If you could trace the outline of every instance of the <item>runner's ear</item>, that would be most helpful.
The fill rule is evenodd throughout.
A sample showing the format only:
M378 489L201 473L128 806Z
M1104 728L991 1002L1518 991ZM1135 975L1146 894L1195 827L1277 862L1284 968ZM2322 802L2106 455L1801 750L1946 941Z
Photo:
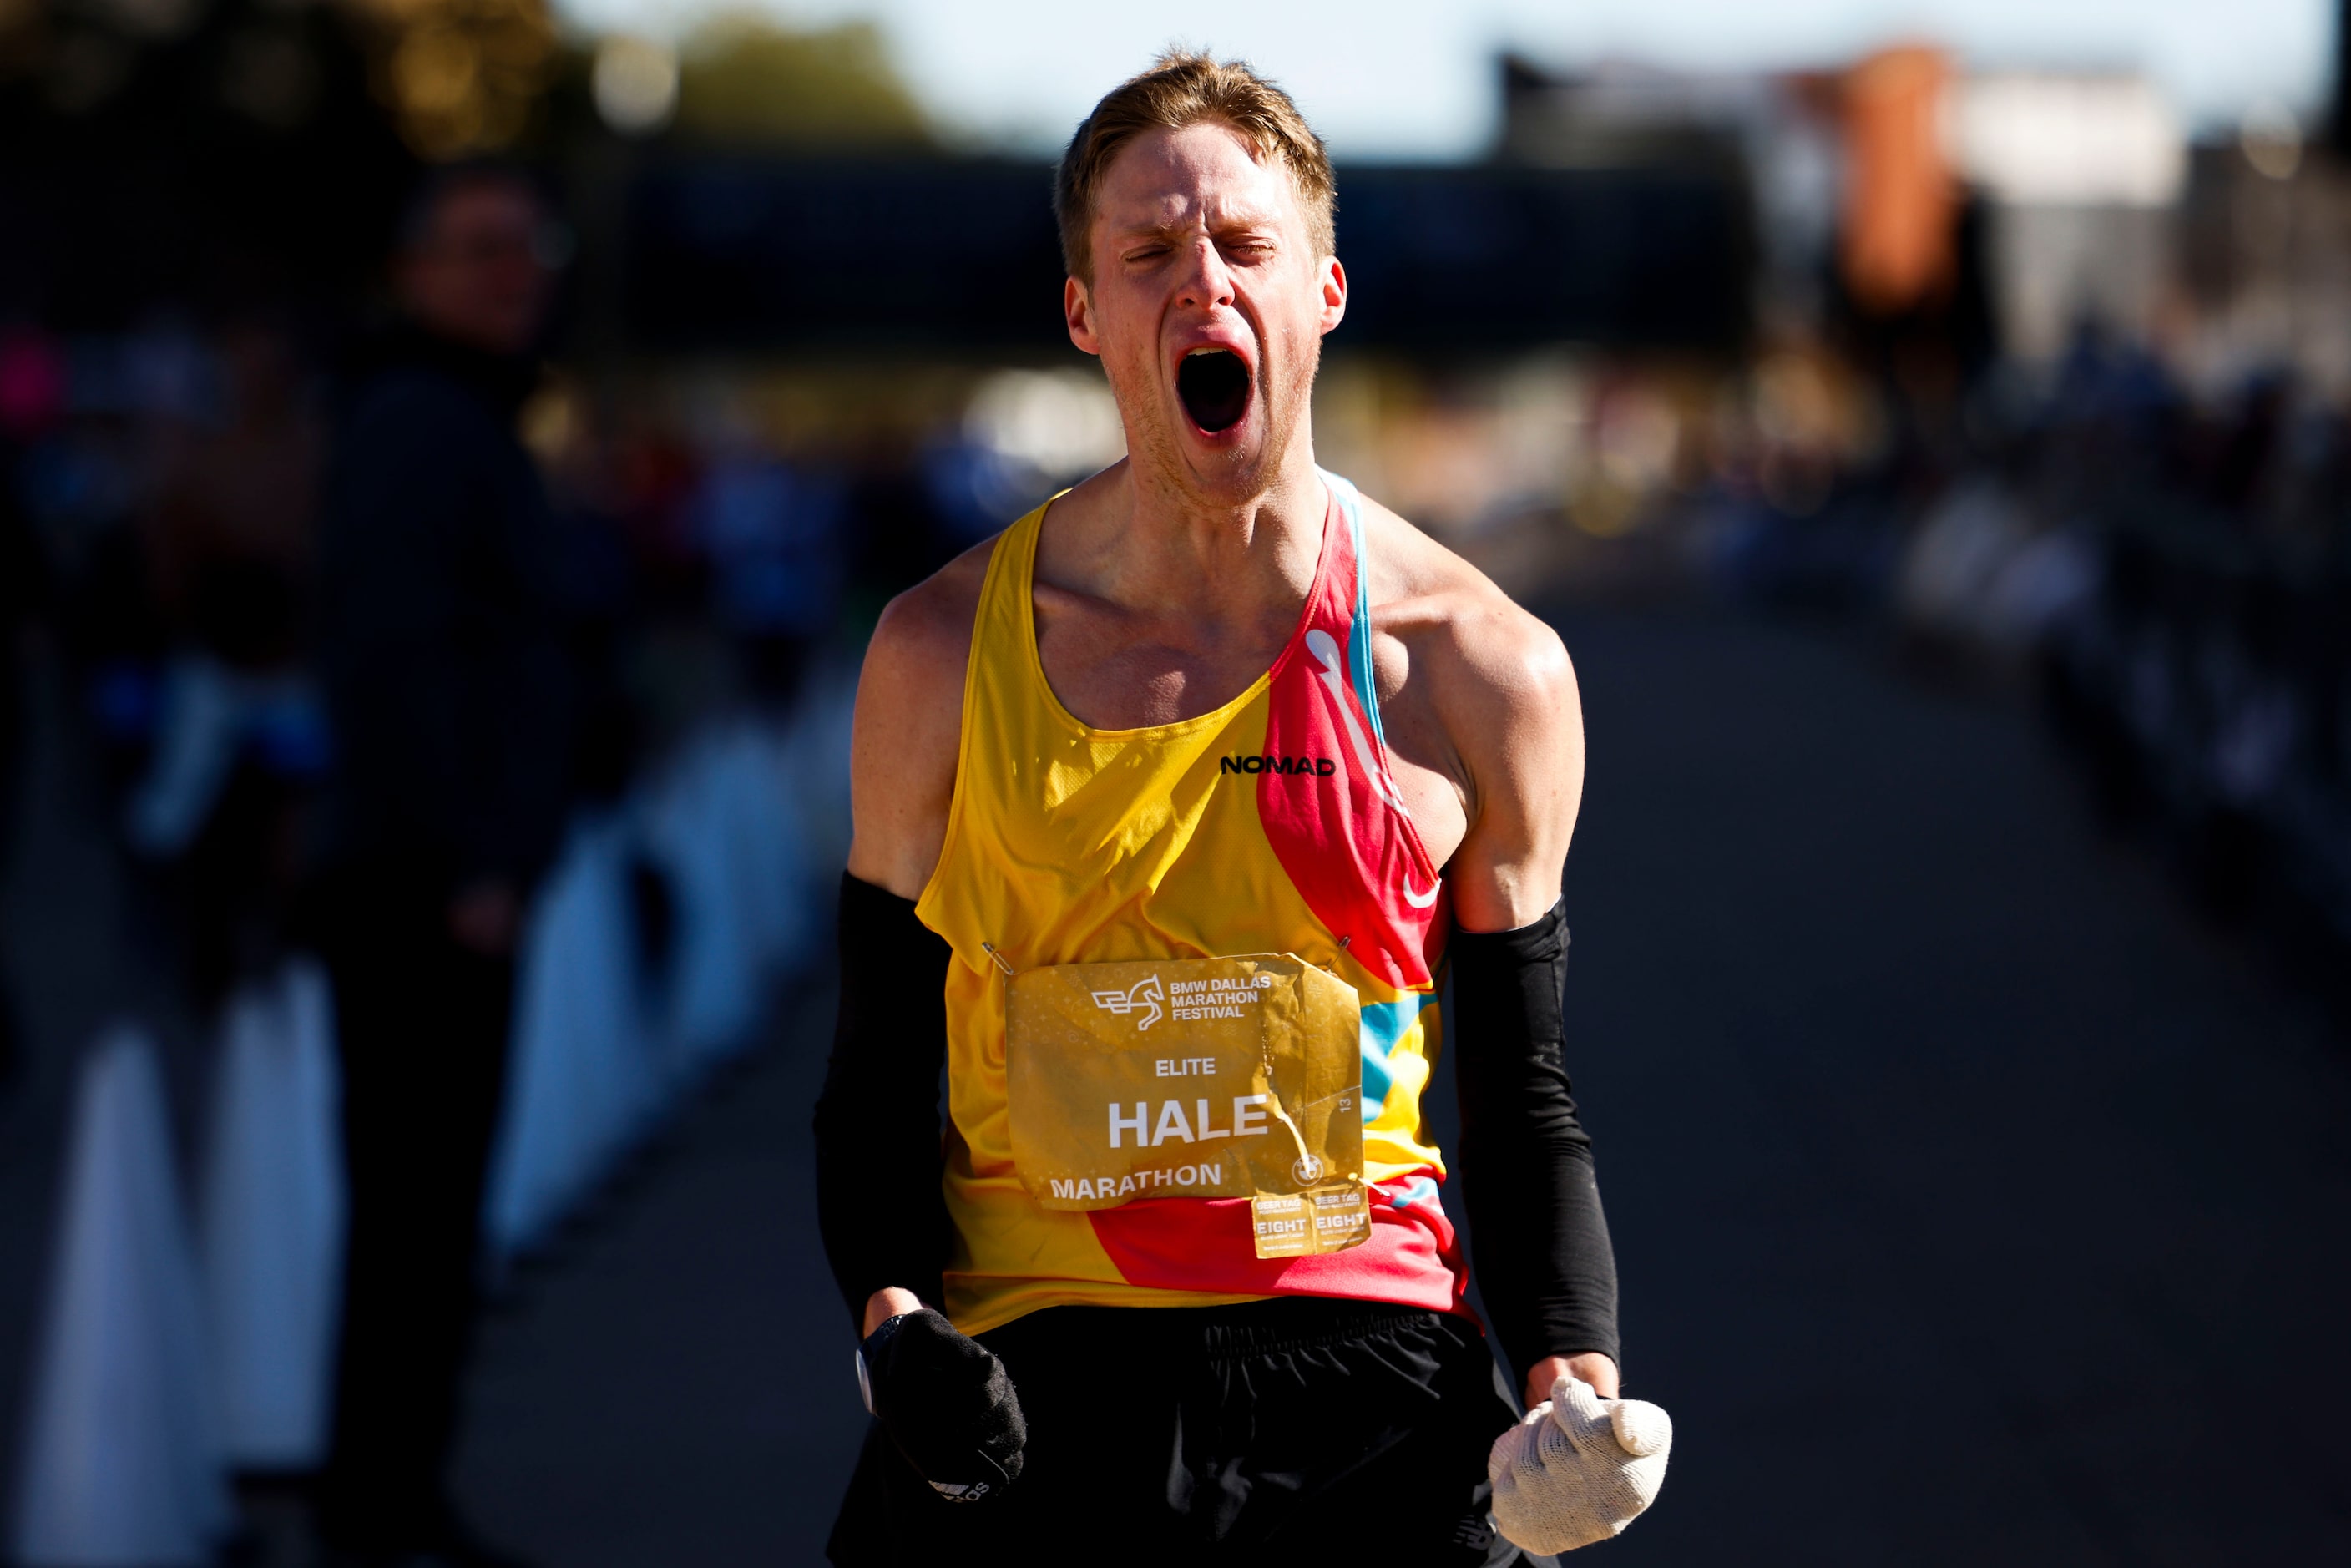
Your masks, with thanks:
M1099 357L1102 350L1093 328L1092 303L1087 287L1075 277L1065 278L1064 308L1066 327L1072 344L1084 352Z

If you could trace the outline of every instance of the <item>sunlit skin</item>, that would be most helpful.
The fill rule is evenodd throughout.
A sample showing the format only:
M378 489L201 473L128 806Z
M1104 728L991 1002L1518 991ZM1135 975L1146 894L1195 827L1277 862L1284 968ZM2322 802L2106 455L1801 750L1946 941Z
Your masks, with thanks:
M1311 433L1311 400L1322 338L1344 319L1346 276L1337 258L1314 253L1296 183L1280 164L1258 162L1237 132L1216 123L1141 136L1113 162L1096 199L1092 282L1065 281L1065 313L1072 343L1100 359L1123 413L1136 505L1215 526L1238 522L1256 508L1322 505ZM1176 393L1176 371L1187 353L1210 347L1230 350L1250 368L1256 391L1242 422L1213 435L1196 426Z
M1065 282L1065 314L1072 343L1101 359L1123 418L1130 455L1053 502L1040 531L1033 600L1040 660L1053 693L1082 722L1109 730L1162 724L1208 713L1252 685L1293 632L1316 570L1329 499L1314 461L1310 400L1322 338L1344 318L1348 279L1336 257L1317 254L1297 186L1283 164L1256 157L1237 130L1211 121L1140 135L1117 153L1101 183L1091 236L1092 277ZM1385 507L1365 500L1375 675L1395 778L1418 834L1445 872L1458 923L1470 931L1512 930L1543 916L1556 898L1583 786L1583 742L1573 671L1557 637L1469 566ZM861 679L852 758L852 874L908 899L920 895L941 855L957 763L962 684L991 539L892 602L875 631ZM1202 429L1176 392L1184 356L1204 345L1239 354L1251 372L1247 412L1228 430ZM1618 1372L1604 1355L1549 1358L1528 1370L1528 1403L1546 1399L1557 1376L1574 1375L1613 1397ZM911 1291L885 1288L868 1301L865 1329L921 1304Z

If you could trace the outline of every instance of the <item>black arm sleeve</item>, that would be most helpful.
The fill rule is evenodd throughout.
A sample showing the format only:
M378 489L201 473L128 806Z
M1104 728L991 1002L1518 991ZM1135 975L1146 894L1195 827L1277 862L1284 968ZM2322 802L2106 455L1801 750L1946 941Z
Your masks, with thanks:
M943 1303L941 1275L950 1252L952 1228L941 1187L943 1153L938 1090L946 1056L945 977L954 956L947 944L916 919L914 903L844 873L839 913L840 995L835 1042L814 1113L817 1204L822 1244L858 1334L870 1295L885 1286L908 1289L934 1308Z
M1453 1040L1460 1109L1462 1160L1474 1260L1486 1308L1499 1344L1520 1375L1543 1357L1599 1352L1620 1363L1615 1262L1593 1173L1590 1140L1581 1126L1562 1058L1563 989L1569 938L1561 904L1522 929L1491 934L1454 933L1449 946L1453 994Z

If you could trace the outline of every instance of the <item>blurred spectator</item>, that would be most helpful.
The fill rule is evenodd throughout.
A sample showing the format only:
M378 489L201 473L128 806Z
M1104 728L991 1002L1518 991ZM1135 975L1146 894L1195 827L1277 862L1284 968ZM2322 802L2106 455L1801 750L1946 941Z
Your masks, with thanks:
M841 588L841 528L844 507L841 486L823 476L797 470L746 435L734 440L712 461L695 507L695 529L711 565L713 604L741 654L747 684L757 701L778 709L790 704L810 651L833 627Z
M525 413L526 437L549 480L558 542L556 605L564 623L567 656L574 694L571 782L581 804L607 804L619 799L632 780L643 738L639 715L627 685L627 661L639 612L636 569L624 512L628 502L613 455L620 445L607 411L567 391L541 393Z
M180 441L163 462L151 525L150 564L156 580L156 601L185 640L235 666L252 669L282 668L293 662L298 645L304 586L308 570L321 434L307 396L303 367L290 335L268 321L248 319L230 324L217 341L225 415L215 429L195 431Z
M25 646L42 577L40 553L21 500L19 465L24 444L48 418L55 391L47 348L26 334L0 334L0 874L5 872L14 844L18 782L26 746ZM0 1088L11 1080L19 1059L16 1019L4 972L0 972Z
M253 318L232 324L217 340L219 397L208 401L222 416L175 420L165 428L145 524L150 595L172 643L158 689L155 745L145 776L128 801L127 834L133 850L172 865L181 896L191 977L200 998L216 1001L240 972L256 972L274 957L296 872L300 807L325 758L316 689L304 664L312 536L324 438L294 340L276 324Z
M326 1539L356 1563L496 1563L455 1514L444 1482L475 1290L475 1267L485 1167L503 1091L516 941L532 885L552 856L565 814L571 697L557 606L559 547L539 476L516 433L517 410L537 378L533 351L550 298L549 215L530 185L512 172L478 165L442 172L418 197L402 232L396 277L407 320L356 394L330 467L321 536L322 647L337 751L328 925L344 1068L351 1228L334 1437L320 1515Z

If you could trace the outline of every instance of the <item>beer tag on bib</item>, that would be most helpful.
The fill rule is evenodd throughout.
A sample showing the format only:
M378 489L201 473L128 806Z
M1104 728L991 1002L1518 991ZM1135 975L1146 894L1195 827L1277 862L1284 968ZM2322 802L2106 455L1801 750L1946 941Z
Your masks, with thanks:
M1259 1196L1251 1201L1256 1255L1260 1259L1319 1254L1342 1250L1368 1239L1372 1224L1366 1190L1360 1181L1314 1188L1294 1196Z
M1289 954L1228 957L1056 966L1021 971L1007 982L1007 1069L1011 1152L1021 1184L1042 1207L1064 1210L1104 1209L1150 1197L1249 1197L1257 1256L1266 1259L1341 1250L1368 1239L1371 1221L1363 1180L1359 1002L1354 988Z

